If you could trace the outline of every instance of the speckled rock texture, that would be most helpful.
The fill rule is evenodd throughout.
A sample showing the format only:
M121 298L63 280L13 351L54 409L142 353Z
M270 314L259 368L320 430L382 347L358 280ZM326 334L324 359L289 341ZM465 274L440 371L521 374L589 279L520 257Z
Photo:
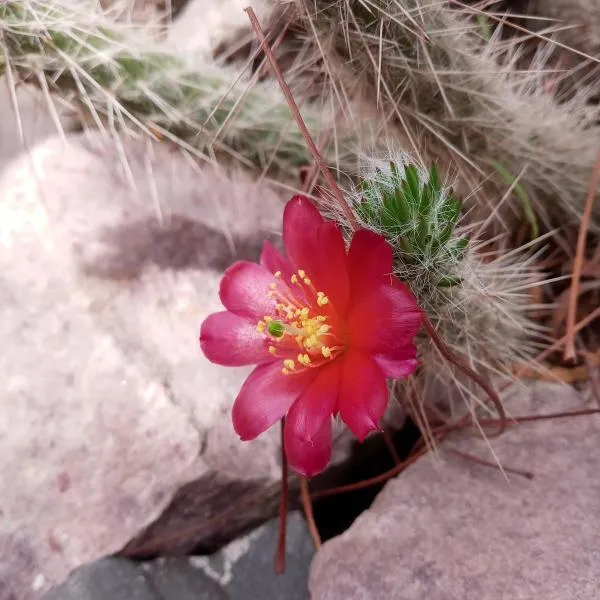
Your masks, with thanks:
M438 456L426 456L385 487L369 510L362 514L345 534L324 544L311 565L310 588L313 600L528 600L597 600L600 588L600 454L597 447L600 436L600 415L527 423L510 429L500 437L489 442L502 465L532 471L533 480L510 474L506 478L499 470L479 465L447 452L452 448L493 461L490 447L483 441L462 436L444 442ZM582 407L582 396L569 387L540 383L513 396L507 406L513 415L548 413Z
M275 575L273 567L273 559L278 537L278 519L274 519L210 556L170 557L144 563L137 563L121 558L105 558L77 569L66 582L54 588L44 595L42 600L275 600L306 600L308 596L307 583L309 566L314 550L306 523L298 511L288 514L286 566L285 572L281 575Z
M249 368L227 369L210 364L200 353L197 339L200 322L207 314L219 309L218 284L222 270L236 258L255 259L265 236L276 241L283 203L278 193L241 175L228 176L210 166L198 167L170 148L131 142L120 147L98 135L73 137L66 143L54 137L11 162L0 175L0 368L0 599L30 600L79 565L127 546L130 553L182 552L198 546L208 551L275 513L279 483L279 435L275 429L251 444L239 441L230 424L230 406Z

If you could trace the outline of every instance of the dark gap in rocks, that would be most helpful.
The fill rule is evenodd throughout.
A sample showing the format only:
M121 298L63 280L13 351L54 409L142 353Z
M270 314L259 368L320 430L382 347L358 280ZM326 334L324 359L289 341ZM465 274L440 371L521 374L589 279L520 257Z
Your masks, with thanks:
M317 478L311 486L311 490L324 489L355 483L381 474L396 466L386 445L383 435L370 436L364 443L354 443L351 457L345 464L330 469L326 474L326 480ZM318 529L323 540L327 540L342 534L364 510L368 509L385 484L383 483L359 490L314 500L314 516ZM420 430L411 419L407 418L404 427L400 430L390 432L394 445L401 460L406 459L417 441L421 438Z

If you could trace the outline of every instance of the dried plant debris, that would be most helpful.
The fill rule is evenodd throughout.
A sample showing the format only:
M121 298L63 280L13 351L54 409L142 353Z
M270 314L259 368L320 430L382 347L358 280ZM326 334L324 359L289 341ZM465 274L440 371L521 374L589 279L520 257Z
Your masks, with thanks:
M313 34L312 48L322 61L322 73L341 104L358 89L388 127L388 136L427 162L435 161L444 173L456 166L462 182L486 213L497 210L501 219L512 213L531 222L533 213L541 230L579 221L598 145L599 107L592 102L593 87L581 86L566 97L557 96L558 83L566 74L551 68L558 46L546 35L523 66L525 51L516 36L505 38L500 27L484 29L475 9L439 0L295 0L295 26ZM595 208L592 229L600 229L600 201Z

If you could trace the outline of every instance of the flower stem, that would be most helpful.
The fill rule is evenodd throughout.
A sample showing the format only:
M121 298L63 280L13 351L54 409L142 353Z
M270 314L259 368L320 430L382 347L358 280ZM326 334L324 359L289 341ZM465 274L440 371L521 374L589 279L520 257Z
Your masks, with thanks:
M316 551L322 546L321 540L314 518L312 503L308 487L308 480L303 477L300 482L301 496L302 503L307 521L309 532L313 541Z
M278 544L275 559L275 573L278 575L285 573L285 555L286 533L287 518L288 496L288 466L284 443L284 433L285 417L282 417L280 426L281 432L281 491L280 500Z

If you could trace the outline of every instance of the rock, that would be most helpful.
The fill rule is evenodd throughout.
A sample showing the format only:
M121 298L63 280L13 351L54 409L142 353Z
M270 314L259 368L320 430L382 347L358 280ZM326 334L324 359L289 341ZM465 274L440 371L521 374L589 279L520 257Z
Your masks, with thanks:
M287 600L306 600L308 593L307 586L308 570L314 551L305 521L299 513L295 512L288 515L287 532L287 560L285 574L276 576L273 570L273 560L278 534L278 519L274 519L210 557L169 557L142 564L138 564L123 558L105 558L77 569L66 582L53 589L43 596L43 600L259 600L283 598Z
M227 600L227 596L217 583L197 569L190 566L187 558L172 559L161 574L161 587L157 588L153 579L135 562L118 558L105 558L81 567L72 573L66 582L54 588L43 596L43 600L222 600Z
M509 474L506 479L497 469L481 466L447 452L450 447L494 461L485 441L461 435L442 443L438 457L427 455L386 485L370 509L361 515L346 533L324 544L311 564L310 588L313 600L370 598L404 600L486 600L543 598L547 600L596 600L600 578L600 544L597 533L600 526L600 494L598 441L600 434L600 415L528 423L508 429L500 438L489 440L501 464L534 472L533 480ZM513 397L507 406L513 415L550 413L583 406L582 396L567 386L539 383Z
M274 558L279 528L278 519L273 519L244 538L234 541L220 552L208 558L200 557L192 558L191 562L216 580L226 589L231 600L263 600L270 599L305 600L308 596L308 573L311 560L314 554L314 547L305 520L299 512L293 512L288 515L286 535L286 566L284 575L274 574Z
M6 76L1 76L0 81L0 134L0 170L13 158L25 149L31 148L46 138L58 134L58 128L48 109L48 103L42 92L31 85L21 85L16 89L14 99L11 95ZM59 117L61 130L67 130L73 125L74 121L71 111L54 101L54 109ZM18 112L18 117L15 110L15 101Z
M191 55L199 55L209 59L217 46L222 45L237 46L244 42L256 41L256 36L252 33L247 15L243 10L250 5L248 0L189 0L175 19L168 33L168 40L181 50ZM273 4L273 0L255 0L251 4L259 19L263 20L269 13Z
M240 175L229 177L209 166L200 168L166 147L123 142L121 150L98 136L48 140L8 166L0 177L0 334L5 349L0 358L2 405L0 419L0 598L30 600L78 566L128 546L129 553L149 554L213 549L275 513L279 476L279 437L276 429L252 443L241 443L231 428L230 406L249 368L228 369L210 364L199 352L197 337L202 318L219 308L217 293L220 271L237 257L256 258L264 237L280 228L282 201L277 193Z

